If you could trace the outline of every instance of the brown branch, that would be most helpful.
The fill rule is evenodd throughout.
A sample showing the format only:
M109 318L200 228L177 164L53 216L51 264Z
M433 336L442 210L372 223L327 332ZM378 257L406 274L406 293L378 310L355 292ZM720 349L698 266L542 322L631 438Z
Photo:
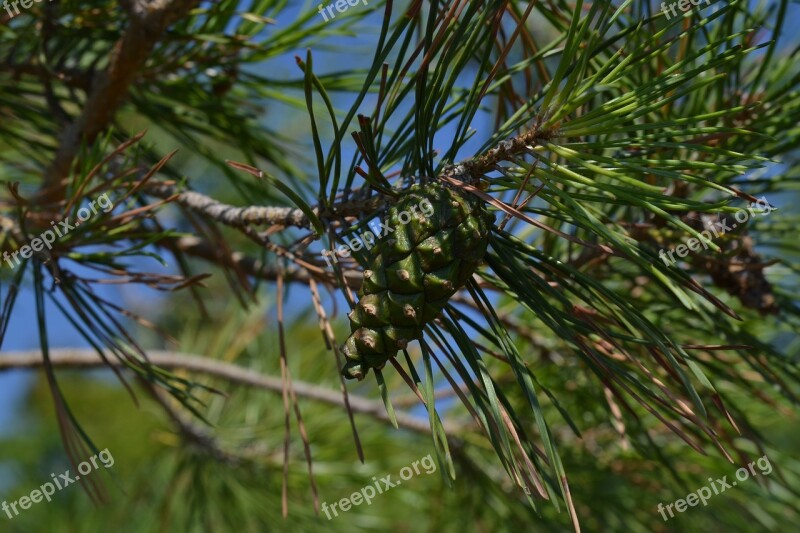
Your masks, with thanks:
M128 95L128 91L168 26L185 15L198 4L200 0L158 0L150 2L139 0L125 3L130 15L130 23L110 54L108 69L95 76L82 114L62 133L54 161L46 176L45 186L56 186L48 192L52 194L60 193L62 181L68 176L73 162L84 140L92 142L98 134L105 130Z
M192 191L180 191L169 183L150 183L142 188L144 193L161 198L169 198L189 209L214 219L219 222L233 227L242 228L250 225L267 224L278 226L290 226L311 229L311 224L303 212L297 208L278 206L249 206L239 207L225 204L203 194ZM381 197L373 196L365 198L349 198L338 203L328 212L322 214L337 217L356 217L373 212L382 207L386 201ZM315 207L313 213L320 215L319 209Z
M250 369L201 356L169 351L147 351L148 359L154 365L167 369L180 369L210 376L238 384L270 391L277 393L282 393L283 384L280 378L262 374ZM87 349L54 349L49 352L50 359L54 367L85 369L107 366L95 351ZM294 391L297 396L339 407L345 407L341 391L329 389L305 382L293 380ZM43 367L43 359L40 351L24 351L22 352L7 352L0 355L0 372L17 369L34 369ZM354 412L366 415L391 424L383 403L350 394L349 399L350 409ZM429 421L401 412L395 412L398 425L403 428L417 433L430 434ZM460 428L452 424L444 424L448 434L456 434ZM107 358L111 364L123 368L123 363L115 358Z
M192 191L178 192L176 188L170 184L153 183L145 187L148 193L161 198L170 198L182 205L226 225L241 228L254 224L270 224L276 226L295 226L310 229L311 224L301 210L295 208L268 206L255 206L237 207L222 203L202 194ZM555 137L557 133L555 129L542 130L536 125L518 136L502 141L498 145L477 157L455 164L445 166L440 176L443 180L455 179L469 184L478 182L486 172L496 169L499 162L513 160L516 156L532 150L534 145L538 145ZM324 213L320 213L318 208L314 208L315 214L339 218L362 215L379 209L384 203L384 199L378 196L355 199L346 199L336 204ZM370 193L369 189L357 191Z
M173 201L200 214L207 216L223 224L234 227L244 227L250 225L265 224L306 228L311 228L311 225L304 213L300 209L288 207L264 206L254 206L238 207L222 203L200 193L192 191L179 192L174 186L163 184L153 184L144 188L147 194L165 199L174 197Z
M451 173L457 175L461 173L467 174L474 181L478 179L484 174L492 170L502 161L511 161L517 156L528 152L535 146L551 140L558 135L557 129L541 129L537 123L522 134L500 142L495 147L472 159L451 167L445 174Z
M192 191L179 192L175 187L169 184L152 183L145 187L146 193L164 199L171 198L182 206L209 217L223 224L239 228L251 225L266 224L281 226L294 226L304 228L311 228L310 222L300 209L287 207L265 206L255 206L237 207L225 204L200 193ZM443 176L471 183L478 181L483 174L493 169L498 162L509 159L531 149L532 145L539 144L554 137L554 132L534 127L521 135L502 142L484 154L458 164L446 166L442 172ZM383 203L379 197L357 200L349 200L336 204L329 214L341 217L360 215L378 209ZM319 215L319 209L315 208L315 213Z

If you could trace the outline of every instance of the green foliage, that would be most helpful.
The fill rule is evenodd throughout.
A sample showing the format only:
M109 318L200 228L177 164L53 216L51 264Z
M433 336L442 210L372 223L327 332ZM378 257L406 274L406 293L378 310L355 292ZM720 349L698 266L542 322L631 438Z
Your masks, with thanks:
M797 419L800 250L796 242L800 84L797 42L784 43L792 26L789 0L717 3L668 20L642 2L504 2L372 2L325 23L314 8L277 1L174 2L175 16L137 15L138 1L40 4L0 28L0 170L10 184L2 205L2 251L14 251L103 193L116 205L10 272L2 267L1 344L22 287L31 287L45 375L67 453L73 462L112 439L88 401L101 385L62 387L51 354L53 309L126 381L128 373L168 416L138 456L120 444L120 462L137 464L118 479L149 512L134 521L125 505L92 512L76 490L49 515L25 515L26 527L70 531L69 512L92 516L74 531L112 525L119 529L258 530L289 513L284 529L513 530L534 524L542 530L634 530L785 527L797 522L798 463L791 455L792 431L781 431L781 415ZM352 330L383 341L395 339L384 318L368 325L364 308L382 276L392 292L420 291L421 270L396 287L377 258L358 253L327 270L319 252L335 249L389 205L415 200L411 177L446 185L496 218L487 238L461 242L447 258L484 258L483 264L441 276L454 285L404 339L420 339L395 357L350 335L341 306L351 307ZM340 498L428 453L431 438L439 473L329 522L315 512L317 502ZM147 352L164 345L281 380L282 411L277 396L148 361ZM663 525L656 509L765 454L776 470ZM210 199L180 193L190 188L239 207L297 208L300 222L259 225L209 212ZM100 294L106 282L162 291L160 302L133 310ZM370 351L376 379L346 386L339 372L361 363ZM164 22L165 31L137 34L144 58L130 44L132 30L148 20ZM347 46L357 35L370 45L364 65ZM758 200L770 207L768 216L737 217ZM711 224L735 220L738 227L709 239ZM13 439L14 451L53 436ZM393 246L383 241L378 256L388 263ZM176 435L163 436L167 422L177 427ZM387 434L383 421L403 429ZM359 308L352 293L362 283ZM169 305L179 313L157 317ZM282 66L293 55L292 75ZM663 259L676 248L679 261Z

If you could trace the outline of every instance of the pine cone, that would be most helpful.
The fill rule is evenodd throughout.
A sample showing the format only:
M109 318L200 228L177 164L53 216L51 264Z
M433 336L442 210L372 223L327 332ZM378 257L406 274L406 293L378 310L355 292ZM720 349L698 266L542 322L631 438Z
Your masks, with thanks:
M349 379L363 379L370 368L381 368L411 341L422 337L423 326L438 315L451 297L469 280L485 253L488 243L489 229L495 220L478 199L459 193L438 181L424 185L415 185L407 190L400 201L390 208L379 239L372 251L369 270L365 270L358 304L349 315L352 333L342 347L347 360L342 374Z

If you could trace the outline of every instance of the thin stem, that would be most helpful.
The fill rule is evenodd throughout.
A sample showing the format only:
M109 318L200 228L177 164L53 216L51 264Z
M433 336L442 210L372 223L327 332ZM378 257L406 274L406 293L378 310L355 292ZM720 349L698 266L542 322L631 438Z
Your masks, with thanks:
M269 376L246 368L201 356L177 352L153 350L147 352L149 361L154 365L167 369L180 369L207 375L243 385L279 393L283 390L282 380L278 377ZM103 367L107 365L95 351L84 349L52 349L49 354L53 367L82 369ZM298 396L323 403L341 407L345 406L341 391L318 386L305 382L293 380L294 393ZM43 359L40 351L25 351L23 352L6 352L0 359L0 373L16 369L33 369L43 367ZM383 403L350 394L349 405L351 410L391 424ZM431 431L427 421L402 412L395 412L399 427L427 435ZM444 424L449 434L457 434L462 428L452 424ZM108 363L122 368L124 363L113 357L109 357Z

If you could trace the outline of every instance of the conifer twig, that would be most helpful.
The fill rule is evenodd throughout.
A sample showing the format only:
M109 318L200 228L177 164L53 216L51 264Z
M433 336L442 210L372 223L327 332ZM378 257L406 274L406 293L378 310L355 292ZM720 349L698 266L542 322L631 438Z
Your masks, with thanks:
M147 352L149 362L156 366L167 369L179 369L211 376L238 384L280 393L283 387L282 380L247 368L201 356L170 351L153 350ZM53 366L59 368L98 368L110 365L122 366L121 362L113 357L104 362L95 351L87 349L51 349L49 355ZM332 405L344 407L344 401L340 391L327 388L300 381L293 380L292 385L296 396ZM0 373L9 370L42 368L43 360L40 350L33 351L5 352L0 357ZM352 411L391 423L385 410L383 402L349 394L349 403ZM426 434L430 433L429 421L401 412L396 412L396 418L399 426L414 432ZM456 435L462 428L451 423L445 424L448 434Z
M150 2L139 0L130 0L124 3L130 15L130 23L110 54L108 68L94 77L82 114L69 125L62 133L53 163L47 173L43 187L59 183L68 176L73 162L84 140L93 141L98 134L107 128L127 96L130 87L135 81L154 48L168 26L182 17L198 4L198 0L161 0Z

